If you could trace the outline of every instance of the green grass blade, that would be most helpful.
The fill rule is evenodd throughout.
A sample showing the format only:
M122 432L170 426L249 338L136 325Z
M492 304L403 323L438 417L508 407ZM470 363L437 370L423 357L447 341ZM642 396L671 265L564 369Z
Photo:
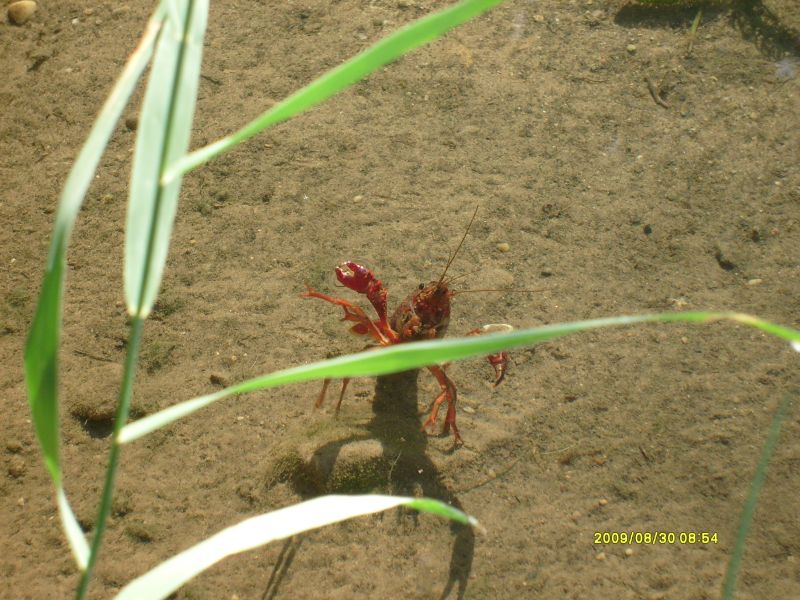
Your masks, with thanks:
M754 327L800 346L800 332L746 314L727 312L680 312L647 315L614 317L552 325L499 334L402 344L327 360L279 371L242 382L214 393L183 402L124 426L118 438L120 443L130 442L218 400L234 395L313 379L374 376L493 353L506 349L539 343L569 334L601 327L628 325L652 322L704 322L720 320L730 320Z
M29 332L24 355L24 370L33 424L41 449L46 467L56 486L61 484L59 457L58 361L58 350L62 316L63 288L66 245L73 219L67 227L58 227L51 244L51 251L56 247L56 256L47 269L38 300L34 318Z
M70 506L63 488L64 487L58 486L57 491L57 502L61 523L77 565L82 572L86 569L89 559L90 550L85 536Z
M71 170L60 197L43 282L31 328L27 339L24 356L25 377L34 425L48 471L58 485L61 478L58 455L59 429L57 394L58 349L62 315L64 272L66 249L73 226L100 159L117 122L140 76L150 59L165 11L160 6L151 18L139 45L130 58L101 110L88 138Z
M787 393L776 411L753 479L748 497L745 503L734 548L732 552L726 574L723 583L722 600L732 600L747 536L757 503L759 494L764 482L768 465L778 440L781 426L791 403L792 394Z
M399 506L405 506L444 516L466 524L477 525L477 520L437 500L374 495L339 496L332 495L317 498L245 520L218 533L185 551L174 556L125 586L116 598L118 600L161 599L166 597L192 578L226 557L307 531L355 517L382 511Z
M24 372L33 424L46 467L56 486L57 500L62 525L76 561L81 570L85 568L88 554L87 542L70 507L63 489L59 455L58 354L62 315L66 250L74 223L104 150L139 78L150 60L163 21L164 9L160 5L150 19L138 46L131 55L102 108L70 172L60 197L42 285L24 353Z
M438 515L453 521L466 525L470 525L483 531L483 529L475 518L469 516L453 506L440 501L427 498L416 498L404 503L406 507L422 512L426 512Z
M503 0L467 0L422 18L400 29L346 62L326 73L259 116L240 130L183 157L171 166L163 181L169 182L255 135L268 127L286 120L318 104L404 54L439 37L449 30L471 19L501 2Z
M200 70L208 9L208 0L174 0L160 37L140 117L130 188L125 250L125 296L129 315L146 319L156 299L167 255L182 180L175 178L169 185L161 186L159 181L167 166L185 153L188 148Z

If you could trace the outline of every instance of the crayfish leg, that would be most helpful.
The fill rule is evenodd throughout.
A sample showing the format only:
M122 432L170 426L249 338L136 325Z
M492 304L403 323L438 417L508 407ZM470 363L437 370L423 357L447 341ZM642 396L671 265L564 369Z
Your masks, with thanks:
M452 427L455 445L464 444L456 423L456 405L457 393L455 385L447 376L443 368L436 366L429 366L428 370L435 376L441 387L441 392L433 402L430 414L422 426L422 431L427 431L430 426L431 431L436 423L441 404L445 402L448 404L446 417L442 429L442 434L447 434Z
M324 403L327 392L331 379L326 377L323 381L323 387L315 403L315 408L320 409ZM351 378L344 378L342 381L342 386L339 398L335 410L336 414L338 415L346 390Z
M323 380L323 386L321 391L315 403L315 408L317 409L321 408L324 402L328 387L330 383L331 379L327 378Z
M341 405L348 385L351 379L352 378L344 378L342 381L342 387L340 393L339 399L336 405L335 412L338 416L340 409Z
M389 345L391 337L396 335L390 328L384 332L380 327L381 321L373 322L360 307L346 300L330 296L319 292L306 284L307 288L306 292L300 295L303 298L317 298L342 307L344 314L343 320L357 323L349 329L354 333L360 335L369 335L382 345Z

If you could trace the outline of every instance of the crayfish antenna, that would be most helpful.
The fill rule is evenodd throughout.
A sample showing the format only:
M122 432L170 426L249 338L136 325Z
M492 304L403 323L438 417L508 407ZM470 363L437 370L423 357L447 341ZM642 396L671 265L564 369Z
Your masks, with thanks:
M450 257L440 278L437 283L437 287L441 285L450 266L457 255L466 238L478 212L479 208L479 204L476 206L470 221L461 240L453 253Z

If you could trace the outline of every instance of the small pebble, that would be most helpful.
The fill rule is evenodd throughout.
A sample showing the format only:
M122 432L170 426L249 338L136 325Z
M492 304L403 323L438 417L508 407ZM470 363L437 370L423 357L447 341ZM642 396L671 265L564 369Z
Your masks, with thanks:
M357 203L362 201L363 199L363 195L357 195L352 198L352 201Z
M632 54L636 52L637 48L635 44L628 44L626 47L627 52Z
M222 375L213 373L209 377L210 383L217 386L225 387L229 384L227 378Z
M787 57L776 63L776 67L775 76L781 81L787 81L796 77L797 68L800 64L796 59Z
M499 251L504 253L509 251L510 250L510 246L508 243L504 242L499 242L501 243L497 243L496 247Z
M763 283L763 279L759 278L754 278L747 281L747 285L750 286L757 286Z
M545 17L543 15L539 14L535 14L533 17L533 20L538 23L541 23L545 21Z
M463 412L470 414L475 414L476 412L477 411L473 408L469 406L463 406L462 408Z
M20 0L9 5L7 11L9 19L14 25L23 25L30 19L37 9L37 3L31 0Z
M625 556L628 557L632 556L634 554L634 550L631 548L626 548L624 552Z
M18 478L25 474L26 470L26 465L25 461L23 457L18 455L14 455L10 460L8 466L7 471L9 475L15 478Z
M603 498L598 501L599 506L605 506L608 504L608 500L604 498Z
M676 298L670 298L670 302L673 308L677 310L682 310L688 306L689 306L689 301L684 297L680 297Z
M596 560L600 561L604 561L606 560L606 556L605 552L599 552L595 557Z

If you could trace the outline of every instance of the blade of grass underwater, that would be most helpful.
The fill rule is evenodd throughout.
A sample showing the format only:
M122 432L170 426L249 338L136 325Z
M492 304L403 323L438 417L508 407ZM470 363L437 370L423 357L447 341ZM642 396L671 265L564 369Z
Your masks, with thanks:
M315 379L374 376L467 358L473 356L487 355L506 349L539 343L569 334L601 327L628 325L652 322L702 322L729 320L754 327L800 346L800 331L780 326L746 314L729 312L680 312L606 318L551 325L499 334L402 344L322 361L283 370L248 380L211 394L188 400L138 420L123 427L118 438L120 443L130 442L216 401L233 395Z
M162 25L164 10L160 6L151 18L138 47L131 56L100 112L89 136L72 168L60 197L41 291L26 345L24 358L26 381L34 424L48 470L56 483L60 482L60 470L58 463L57 353L61 324L65 255L71 231L100 159L116 124L140 76L150 59L155 41Z
M97 166L122 112L138 80L149 61L164 18L164 8L160 5L149 20L138 46L131 55L102 108L70 172L60 196L43 280L32 325L27 338L24 356L24 370L33 423L47 469L56 486L60 515L69 544L80 568L85 568L88 549L85 538L70 508L62 487L59 453L58 366L58 350L62 319L65 255L72 229L86 193L93 179Z
M64 489L61 485L58 485L56 492L57 502L61 524L66 536L76 563L80 570L84 571L88 565L90 552L89 545L78 521L68 502Z
M745 503L734 548L731 554L729 563L723 583L722 600L729 600L733 598L736 582L747 536L757 503L759 494L764 482L768 465L778 440L781 426L791 403L792 394L786 394L774 415L768 436L760 457L747 499Z
M186 152L189 140L202 54L202 45L208 13L208 0L168 0L168 11L159 38L142 109L132 172L125 251L125 294L131 321L122 383L117 404L112 442L88 562L79 581L76 598L81 600L87 596L93 570L98 557L111 508L116 471L119 463L120 445L117 439L120 429L127 419L143 324L154 303L166 259L172 226L176 210L181 179L166 187L157 184L167 162Z
M208 0L179 0L174 2L159 42L141 112L131 177L125 248L125 294L128 311L132 317L146 318L156 299L168 251L181 182L179 177L167 185L161 185L159 181L167 166L185 153L188 148L200 70L208 9Z
M307 531L355 517L382 511L402 505L419 510L434 513L465 524L477 525L477 521L458 510L437 500L376 495L362 495L350 496L332 495L317 498L255 517L225 529L196 545L172 557L142 576L132 581L121 590L115 600L163 599L192 578L226 557Z
M238 131L184 156L171 166L163 180L167 183L199 166L219 154L226 151L271 126L286 120L320 103L351 85L374 71L416 48L436 39L451 29L479 15L503 0L466 0L455 5L426 16L405 26L339 66L329 71L262 114Z

